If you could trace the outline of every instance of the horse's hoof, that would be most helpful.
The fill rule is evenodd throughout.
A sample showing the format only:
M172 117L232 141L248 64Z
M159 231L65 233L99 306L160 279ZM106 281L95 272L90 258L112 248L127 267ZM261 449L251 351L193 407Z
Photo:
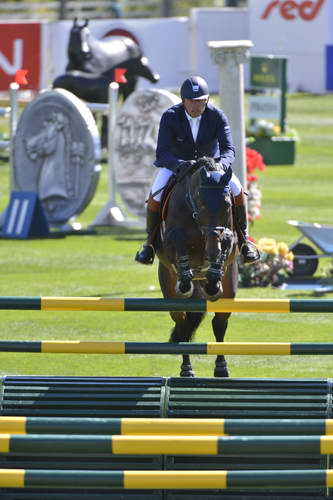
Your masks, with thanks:
M185 298L190 298L192 295L194 290L194 286L192 282L193 281L185 282L177 281L175 288L175 291L178 297Z
M228 378L229 376L229 374L228 369L226 363L225 365L219 366L215 366L214 373L214 377L224 378Z
M182 377L195 377L195 374L191 366L192 365L182 365L180 375Z
M223 294L223 291L222 284L219 280L219 282L213 284L207 283L207 284L202 290L206 300L213 302L221 298Z

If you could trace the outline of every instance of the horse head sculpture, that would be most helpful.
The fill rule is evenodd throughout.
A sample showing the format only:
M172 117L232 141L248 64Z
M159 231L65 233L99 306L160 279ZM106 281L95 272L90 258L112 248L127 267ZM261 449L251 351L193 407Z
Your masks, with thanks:
M153 83L157 83L161 77L150 68L148 60L143 54L141 49L137 42L128 36L109 36L102 40L95 38L91 33L88 27L88 20L81 24L75 19L70 33L67 53L69 58L65 73L54 80L53 87L59 87L70 91L82 99L94 102L106 103L108 99L108 86L115 78L115 70L120 67L126 69L126 82L119 84L119 94L125 99L135 90L139 76Z

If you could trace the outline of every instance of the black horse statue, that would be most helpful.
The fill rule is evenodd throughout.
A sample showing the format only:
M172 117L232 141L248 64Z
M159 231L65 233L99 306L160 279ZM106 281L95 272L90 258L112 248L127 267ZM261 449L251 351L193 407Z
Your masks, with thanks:
M88 19L80 25L75 18L70 34L68 46L68 62L65 73L57 77L52 84L54 88L59 87L68 90L80 98L91 102L102 103L108 102L108 86L115 78L115 69L120 68L126 69L125 77L127 81L119 84L119 94L124 100L134 91L139 77L143 77L153 83L158 82L160 78L158 74L154 73L149 66L147 58L143 56L142 50L132 38L124 36L111 36L101 40L96 39L91 33L88 27Z
M165 298L205 298L212 301L222 298L235 298L238 282L238 269L236 260L237 248L237 234L233 225L233 216L232 197L228 186L232 173L231 167L224 173L217 172L215 161L210 158L202 158L179 175L168 197L166 213L163 217L164 234L157 238L156 249L159 260L158 268L160 287ZM175 324L171 333L170 342L189 342L206 314L201 312L169 312ZM215 313L212 323L214 334L217 342L223 342L227 327L230 313ZM214 377L228 377L228 370L224 356L220 355L216 357ZM189 356L184 354L180 375L187 377L194 376Z

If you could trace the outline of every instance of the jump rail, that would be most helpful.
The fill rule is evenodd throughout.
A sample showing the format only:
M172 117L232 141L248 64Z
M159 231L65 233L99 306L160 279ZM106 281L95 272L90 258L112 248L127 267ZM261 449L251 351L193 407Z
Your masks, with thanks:
M0 434L0 453L8 455L22 453L55 455L53 454L106 455L225 455L231 456L248 455L304 454L323 455L333 454L333 436L228 436L188 435L184 436L178 435L115 435L111 436L99 435L73 435L66 434L56 435L50 434L40 435L28 434L22 435Z
M333 419L203 419L181 418L108 418L38 417L24 417L2 416L0 420L0 434L19 434L67 434L138 435L142 434L157 435L252 435L333 435Z
M203 299L180 299L138 298L115 298L93 297L37 297L1 296L0 301L0 309L40 310L55 311L170 311L215 312L242 312L265 313L333 313L333 299L304 300L300 299L220 299L214 302L210 302Z
M242 471L202 471L198 470L192 471L127 471L123 470L115 471L81 470L48 470L0 469L0 488L33 488L37 487L48 488L75 488L78 484L82 488L98 488L149 489L216 489L257 487L257 486L270 488L274 487L287 488L295 487L308 488L320 487L325 488L333 486L333 470L270 470L260 471L256 470Z
M142 342L120 342L98 341L22 341L0 340L0 352L22 352L45 353L90 354L154 354L158 355L165 354L230 355L333 355L333 343L240 343L224 342L196 343Z

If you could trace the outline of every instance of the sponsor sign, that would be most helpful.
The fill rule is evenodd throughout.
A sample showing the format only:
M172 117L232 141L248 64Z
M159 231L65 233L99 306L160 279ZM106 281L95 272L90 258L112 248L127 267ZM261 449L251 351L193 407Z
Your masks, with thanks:
M28 83L23 89L38 90L40 86L41 64L41 23L0 23L0 91L4 91L8 90L10 83L15 82L15 75L17 71L23 68L28 71L27 76Z
M321 92L325 91L326 83L326 71L325 66L326 60L325 47L332 38L333 6L332 0L249 0L249 15L250 37L254 45L251 55L273 55L279 57L286 57L288 61L288 92L300 91Z
M300 1L288 0L271 0L268 4L264 9L261 16L261 19L267 19L274 14L280 16L284 19L288 21L292 21L298 18L304 21L311 21L316 18L320 10L323 6L326 0L304 0Z
M249 105L249 119L268 119L279 120L281 115L281 98L278 96L271 96L251 95Z
M251 57L251 77L250 84L252 89L256 88L260 89L265 88L276 88L280 89L283 83L282 80L282 68L283 60L280 58L271 58L267 57Z

